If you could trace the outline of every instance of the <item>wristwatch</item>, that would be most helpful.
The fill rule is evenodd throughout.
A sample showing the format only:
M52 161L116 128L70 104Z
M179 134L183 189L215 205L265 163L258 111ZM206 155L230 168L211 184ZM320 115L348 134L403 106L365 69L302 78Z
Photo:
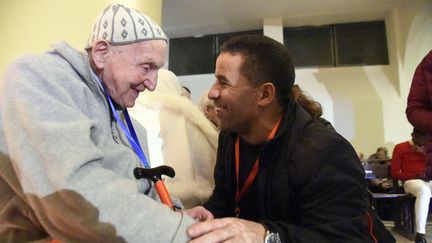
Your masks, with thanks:
M266 236L264 242L265 243L281 243L281 241L278 233L272 232L269 230L266 231Z

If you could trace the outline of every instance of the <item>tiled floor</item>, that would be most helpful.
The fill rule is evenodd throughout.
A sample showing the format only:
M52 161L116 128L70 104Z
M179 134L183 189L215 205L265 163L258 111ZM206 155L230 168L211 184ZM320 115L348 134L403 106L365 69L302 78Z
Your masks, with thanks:
M412 241L397 233L391 230L391 229L393 226L392 222L388 221L384 221L385 225L390 229L393 235L396 239L396 242L399 243L410 243L414 241ZM432 243L432 225L429 221L426 229L427 242Z
M398 209L396 208L393 200L387 199L380 199L376 201L377 207L377 212L380 218L385 220L382 221L391 232L396 239L396 243L407 243L414 242L414 241L409 239L404 236L399 234L393 230L391 229L394 227L394 223L391 219L391 215L395 215L394 210ZM426 238L427 242L432 243L432 211L430 208L429 213L429 214L427 218L428 219L426 227Z

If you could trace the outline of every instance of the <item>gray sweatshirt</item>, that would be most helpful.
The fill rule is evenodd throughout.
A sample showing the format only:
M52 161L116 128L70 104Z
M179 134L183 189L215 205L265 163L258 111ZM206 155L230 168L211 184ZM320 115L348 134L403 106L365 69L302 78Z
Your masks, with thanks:
M18 242L51 239L56 239L66 242L187 242L186 228L193 223L193 219L184 214L172 211L166 206L157 201L154 193L144 194L151 185L145 180L136 180L133 175L133 169L141 164L115 120L111 117L107 102L102 91L92 76L87 55L72 48L65 43L57 43L52 50L41 55L24 56L10 64L0 84L0 242ZM145 131L138 123L133 123L145 151L147 151Z

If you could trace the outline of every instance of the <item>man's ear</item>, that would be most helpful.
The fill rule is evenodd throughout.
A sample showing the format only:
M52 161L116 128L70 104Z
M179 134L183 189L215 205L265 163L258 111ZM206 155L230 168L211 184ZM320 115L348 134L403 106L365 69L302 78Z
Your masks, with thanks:
M276 97L276 90L274 84L270 82L265 82L267 83L261 84L259 88L261 92L261 96L259 101L258 104L262 106L266 106L270 104Z
M97 69L103 69L105 64L105 56L108 52L110 47L108 43L104 40L100 40L96 42L95 42L91 50L91 55L93 62Z

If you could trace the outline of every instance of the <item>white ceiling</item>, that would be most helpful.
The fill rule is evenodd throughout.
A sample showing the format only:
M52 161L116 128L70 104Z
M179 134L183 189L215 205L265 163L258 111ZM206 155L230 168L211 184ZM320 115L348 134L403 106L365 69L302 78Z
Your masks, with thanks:
M231 32L257 29L261 29L263 25L263 19L282 17L283 21L285 27L296 26L319 25L385 19L388 15L392 8L400 2L410 0L163 0L162 27L170 39L173 38L191 36L198 36L210 34Z

